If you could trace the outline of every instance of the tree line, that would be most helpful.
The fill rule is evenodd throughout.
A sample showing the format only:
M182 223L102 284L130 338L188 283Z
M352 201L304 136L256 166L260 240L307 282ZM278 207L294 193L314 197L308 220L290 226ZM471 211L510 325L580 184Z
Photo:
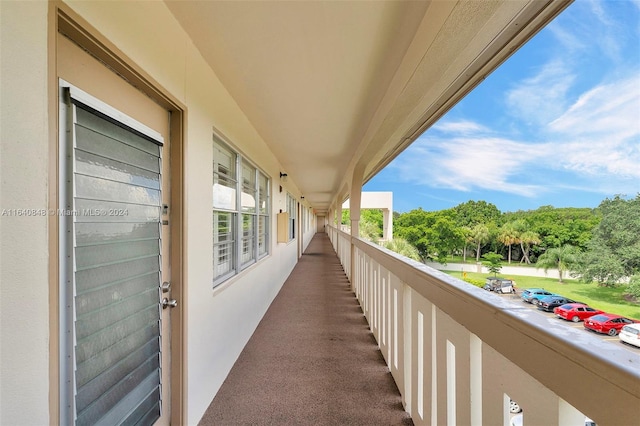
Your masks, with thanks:
M603 286L613 286L625 281L629 283L630 291L640 298L640 193L634 198L626 198L619 195L603 200L597 208L556 208L552 206L543 206L535 210L502 212L493 204L485 201L469 201L448 209L436 211L426 211L420 208L403 213L394 212L393 229L394 241L383 243L390 249L417 260L446 263L458 255L465 262L470 258L478 262L497 253L506 263L521 263L547 269L558 268L562 276L568 273L589 282L594 281ZM382 212L378 210L362 210L360 228L362 237L375 241L382 237ZM349 224L349 213L347 209L343 212L342 223Z

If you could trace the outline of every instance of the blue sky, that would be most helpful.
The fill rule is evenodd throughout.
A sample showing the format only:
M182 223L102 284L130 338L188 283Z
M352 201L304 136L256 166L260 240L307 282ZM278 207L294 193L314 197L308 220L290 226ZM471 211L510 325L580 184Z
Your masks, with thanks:
M364 191L393 191L394 211L404 212L420 207L428 211L446 209L471 200L483 200L494 204L502 211L530 210L545 205L560 207L595 207L605 198L620 194L632 197L640 192L640 0L577 0L539 33L383 170L365 185Z

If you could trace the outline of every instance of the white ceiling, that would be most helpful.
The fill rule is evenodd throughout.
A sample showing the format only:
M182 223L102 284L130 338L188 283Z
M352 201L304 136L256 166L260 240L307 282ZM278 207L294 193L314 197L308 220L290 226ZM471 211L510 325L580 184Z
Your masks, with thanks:
M165 0L168 6L222 82L279 160L283 168L311 205L321 213L342 200L354 169L363 171L365 181L375 174L476 83L565 6L568 2L523 1L190 1Z

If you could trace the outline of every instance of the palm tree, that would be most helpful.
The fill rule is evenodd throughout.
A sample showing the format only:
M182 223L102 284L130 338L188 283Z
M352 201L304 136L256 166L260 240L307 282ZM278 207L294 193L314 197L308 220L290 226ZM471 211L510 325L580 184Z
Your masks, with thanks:
M559 282L563 284L563 275L565 271L569 271L572 266L576 264L579 252L579 248L569 245L564 245L564 246L549 249L538 258L536 265L537 268L544 268L545 273L549 268L557 268L559 272Z
M524 263L530 264L531 262L528 255L530 249L532 245L540 244L541 241L539 236L536 232L529 230L525 230L520 236L520 242L523 254L523 258L522 258L521 262L526 262Z
M421 261L420 255L418 251L415 247L405 240L401 238L394 238L390 241L383 242L383 247L409 258L414 260Z
M381 239L382 233L378 225L370 221L365 220L361 220L359 226L359 233L360 237L376 243Z
M477 224L472 228L471 232L471 236L472 242L476 243L476 262L479 262L480 256L481 245L485 243L489 240L489 230L487 226L483 224Z
M504 245L508 246L508 263L511 264L511 246L514 244L519 242L519 233L518 231L512 222L504 224L500 230L500 235L499 233L498 240Z
M472 230L468 227L464 226L460 228L460 230L463 242L463 263L466 263L466 259L467 249L468 244L473 243L472 233L471 235Z

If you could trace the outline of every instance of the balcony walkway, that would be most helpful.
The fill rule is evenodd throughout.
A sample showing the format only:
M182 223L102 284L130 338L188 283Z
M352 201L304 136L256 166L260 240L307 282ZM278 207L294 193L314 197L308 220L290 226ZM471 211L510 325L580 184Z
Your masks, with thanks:
M400 394L385 363L340 263L326 234L318 233L313 239L266 314L201 420L201 425L413 425L412 420L403 409Z

